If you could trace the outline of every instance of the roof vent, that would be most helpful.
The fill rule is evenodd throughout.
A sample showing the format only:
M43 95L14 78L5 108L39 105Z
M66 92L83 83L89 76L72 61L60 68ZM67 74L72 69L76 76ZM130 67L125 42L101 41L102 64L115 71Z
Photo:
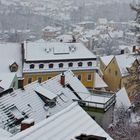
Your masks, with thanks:
M71 52L75 52L76 51L76 47L73 45L72 44L69 48Z
M50 48L45 48L45 50L44 48L45 52L49 53L50 52Z

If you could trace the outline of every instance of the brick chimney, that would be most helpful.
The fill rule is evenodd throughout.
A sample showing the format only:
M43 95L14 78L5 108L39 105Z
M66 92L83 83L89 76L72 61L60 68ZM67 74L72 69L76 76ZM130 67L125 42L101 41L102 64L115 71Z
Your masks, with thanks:
M18 88L21 88L23 91L24 87L24 78L22 78L18 80Z
M34 125L34 120L32 119L25 119L27 120L23 120L21 123L21 131L25 130L29 128Z
M60 84L63 86L65 86L65 76L63 71L60 78Z
M136 46L133 46L132 52L136 52Z

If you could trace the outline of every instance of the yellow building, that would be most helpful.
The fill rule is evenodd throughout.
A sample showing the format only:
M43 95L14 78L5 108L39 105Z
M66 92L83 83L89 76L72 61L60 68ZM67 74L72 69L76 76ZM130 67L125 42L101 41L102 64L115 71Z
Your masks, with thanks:
M22 44L23 62L23 69L24 85L25 85L32 82L37 80L41 82L45 81L59 74L60 73L69 69L73 71L74 73L83 84L88 88L93 89L94 87L95 73L98 72L98 68L96 62L96 56L92 53L84 46L80 43L49 43L42 40L41 41L31 42L24 42L24 44Z
M108 85L108 89L112 91L116 91L122 88L123 87L125 87L129 95L129 97L133 96L131 94L130 96L131 90L127 85L128 85L128 80L130 77L129 73L128 72L127 68L132 68L139 64L138 63L137 59L132 55L126 54L120 54L122 55L117 55L113 57L112 56L108 56L102 57L100 59L100 67L102 71L103 75L104 82L105 81Z

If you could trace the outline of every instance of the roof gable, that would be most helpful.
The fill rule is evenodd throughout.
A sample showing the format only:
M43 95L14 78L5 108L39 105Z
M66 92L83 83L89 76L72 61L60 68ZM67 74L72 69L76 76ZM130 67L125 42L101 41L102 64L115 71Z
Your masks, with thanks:
M127 68L131 67L134 62L134 61L137 59L133 57L135 56L124 54L123 55L119 55L115 56L115 59L118 65L118 67L122 76L124 76L128 75L128 73Z
M112 59L113 59L114 55L108 55L110 56L106 56L100 57L100 59L104 64L106 67L108 66Z

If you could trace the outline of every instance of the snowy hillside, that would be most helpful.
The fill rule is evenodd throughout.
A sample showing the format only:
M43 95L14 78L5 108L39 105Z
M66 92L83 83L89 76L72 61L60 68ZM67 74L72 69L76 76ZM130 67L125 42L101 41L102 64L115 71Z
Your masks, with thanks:
M19 29L28 29L28 28L38 30L42 29L44 27L49 24L59 23L61 24L65 23L68 24L75 23L87 20L90 21L97 21L97 19L101 17L101 18L106 17L108 20L123 21L133 20L135 15L134 16L135 13L131 11L129 4L133 1L131 0L58 0L6 0L0 0L0 29L4 29L8 30L12 28Z

